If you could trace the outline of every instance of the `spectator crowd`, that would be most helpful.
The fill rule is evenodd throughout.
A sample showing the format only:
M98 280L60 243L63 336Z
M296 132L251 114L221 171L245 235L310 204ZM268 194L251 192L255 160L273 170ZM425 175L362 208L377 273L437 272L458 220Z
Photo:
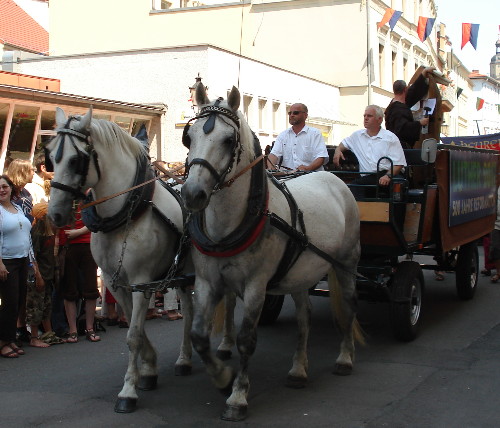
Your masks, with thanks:
M129 327L127 321L120 307L110 292L100 280L98 267L92 257L90 246L91 233L83 223L78 208L73 223L57 230L52 224L47 215L50 196L50 181L54 174L46 170L45 157L42 153L34 157L33 165L29 160L15 159L11 161L0 179L0 356L6 358L18 358L26 354L24 345L36 348L46 348L53 345L78 343L80 336L91 342L99 342L101 338L97 331L104 322L109 326ZM151 298L147 319L157 318L165 315L168 320L182 319L175 290L164 294L158 294ZM100 315L97 311L98 302L102 303Z

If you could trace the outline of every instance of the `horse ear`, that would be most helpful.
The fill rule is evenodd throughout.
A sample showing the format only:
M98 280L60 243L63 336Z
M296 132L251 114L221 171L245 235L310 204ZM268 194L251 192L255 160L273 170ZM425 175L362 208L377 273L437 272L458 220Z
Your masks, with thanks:
M233 86L229 94L228 99L228 103L230 108L235 112L237 111L240 105L240 102L241 98L239 90L234 86Z
M209 103L210 102L207 96L206 91L204 85L199 82L196 87L195 96L196 102L198 106L204 105Z
M79 125L79 129L81 130L85 130L90 131L90 127L92 116L92 111L93 109L91 105L87 113L82 118Z
M55 114L56 124L59 128L60 127L64 126L67 120L66 116L64 112L60 107L56 107L56 116Z

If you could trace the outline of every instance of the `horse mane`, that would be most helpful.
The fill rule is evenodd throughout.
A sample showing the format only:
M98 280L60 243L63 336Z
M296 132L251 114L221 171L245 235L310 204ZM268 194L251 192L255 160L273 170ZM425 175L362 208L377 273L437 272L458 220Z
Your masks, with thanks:
M90 131L93 143L97 145L101 144L108 149L116 150L118 148L133 157L148 156L146 148L135 138L130 135L115 123L106 120L93 118L91 122L91 131Z

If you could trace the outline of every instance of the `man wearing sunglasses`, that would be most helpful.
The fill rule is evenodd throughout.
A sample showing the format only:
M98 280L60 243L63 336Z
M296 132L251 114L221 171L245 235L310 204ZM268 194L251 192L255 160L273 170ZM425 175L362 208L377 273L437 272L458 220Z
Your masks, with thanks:
M281 166L288 170L307 171L315 171L324 170L323 165L327 163L328 159L328 152L320 131L315 128L307 126L305 122L308 116L308 111L307 106L301 103L297 103L292 105L288 113L289 117L289 122L292 126L278 135L270 154L268 158L271 163L270 167ZM278 162L282 158L281 164Z

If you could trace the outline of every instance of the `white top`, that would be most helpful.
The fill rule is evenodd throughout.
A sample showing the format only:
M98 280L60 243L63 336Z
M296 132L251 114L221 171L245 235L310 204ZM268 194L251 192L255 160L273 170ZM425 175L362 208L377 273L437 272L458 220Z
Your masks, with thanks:
M292 169L296 169L299 165L309 165L316 159L321 157L325 158L323 165L327 163L329 158L327 149L320 131L314 127L305 126L297 135L291 127L280 133L275 142L271 153L278 157L283 156L282 166ZM316 171L324 170L322 165Z
M380 158L385 156L390 158L393 162L393 165L407 165L405 155L398 137L390 131L381 128L378 134L374 136L369 136L365 128L354 132L351 136L345 138L342 142L344 146L352 151L356 156L359 162L360 172L377 172L377 163ZM380 162L379 170L390 170L390 163L386 158Z
M36 174L34 174L32 182L25 185L26 190L28 190L32 197L33 201L32 200L33 205L42 202L48 202L48 198L45 193L44 181L41 177Z
M10 259L27 257L29 255L31 246L30 234L31 228L31 223L19 207L15 206L17 211L15 214L8 211L2 206L0 204L0 216L1 250L0 258L5 259Z

